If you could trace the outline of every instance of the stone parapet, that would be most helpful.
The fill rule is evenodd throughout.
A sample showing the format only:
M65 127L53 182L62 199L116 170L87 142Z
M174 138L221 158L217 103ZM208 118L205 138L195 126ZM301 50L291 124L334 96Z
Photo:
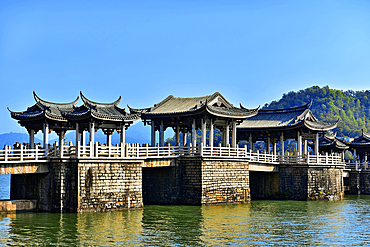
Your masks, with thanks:
M37 200L15 200L9 201L4 200L0 201L0 212L16 212L29 211L33 211L37 210Z

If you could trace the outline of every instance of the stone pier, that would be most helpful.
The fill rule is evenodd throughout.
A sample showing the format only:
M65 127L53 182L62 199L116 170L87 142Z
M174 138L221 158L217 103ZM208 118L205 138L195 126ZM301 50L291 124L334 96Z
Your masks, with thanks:
M331 199L335 196L341 196L344 189L344 166L337 167L299 164L293 165L274 164L269 166L257 166L243 159L216 157L208 158L200 156L181 156L177 157L117 160L111 159L52 159L47 163L48 173L13 174L11 178L11 200L37 200L37 210L55 212L90 212L141 208L145 205L151 204L192 205L205 205L249 202L254 199L283 199L306 200ZM359 184L362 190L370 192L370 185L359 181L369 181L370 173L350 173L352 190Z
M38 200L38 210L54 212L84 212L112 210L131 208L140 208L143 206L142 199L142 165L143 161L114 161L90 160L86 162L82 160L70 159L64 160L56 159L48 162L48 166L49 172L41 174L22 174L12 175L11 180L10 200L29 199Z
M300 164L300 165L279 166L279 170L274 172L250 172L251 189L252 199L281 199L304 200L337 199L342 196L344 191L343 174L343 167L318 166L304 165Z
M347 188L346 193L349 194L365 194L369 195L370 193L370 171L366 170L360 170L356 171L354 170L349 172L349 174L348 178L345 178L345 183Z
M173 204L202 205L226 203L244 203L250 201L249 177L248 162L241 160L213 159L198 157L178 157L180 158L133 160L100 160L55 159L48 162L48 173L36 174L17 174L11 176L11 200L29 199L37 200L38 210L56 212L85 212L115 210L134 208L142 208L144 204Z
M228 203L244 203L250 201L249 177L248 162L242 160L208 159L197 157L180 157L173 166L152 168L143 168L143 190L144 204L171 204L202 205Z

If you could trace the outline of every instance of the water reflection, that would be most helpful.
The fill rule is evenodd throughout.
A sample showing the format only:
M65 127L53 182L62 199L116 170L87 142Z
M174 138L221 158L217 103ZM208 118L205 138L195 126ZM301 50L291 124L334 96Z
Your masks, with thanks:
M77 214L77 232L79 244L86 245L97 245L108 246L116 244L123 246L129 246L137 243L141 236L142 231L141 222L143 215L143 210L134 210L132 211L123 211L96 213L89 213Z
M143 231L143 236L142 243L150 245L162 245L167 246L171 245L190 246L202 246L201 232L200 228L203 220L202 213L202 207L198 206L147 206L144 211L142 223Z
M321 246L370 245L370 235L367 228L370 224L370 196L347 196L345 200L336 202L259 201L254 201L250 204L207 206L147 206L141 210L98 213L70 214L35 213L0 214L0 246L7 245L34 245L39 244L67 246L172 246L218 246L243 245L247 246L264 245L300 245Z

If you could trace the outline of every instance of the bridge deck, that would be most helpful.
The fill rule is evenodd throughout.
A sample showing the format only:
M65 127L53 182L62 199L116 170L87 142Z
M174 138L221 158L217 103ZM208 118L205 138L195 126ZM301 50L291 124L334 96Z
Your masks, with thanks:
M211 158L230 159L241 159L246 160L254 164L268 164L272 165L291 164L295 165L300 164L335 165L340 166L345 165L344 161L341 155L337 154L313 155L276 155L267 153L253 152L245 147L242 148L238 147L234 148L230 147L206 147L202 146L192 147L185 146L151 147L147 145L143 146L136 144L124 144L113 146L103 146L97 143L93 144L84 146L80 145L74 146L63 145L62 147L54 145L49 149L41 149L37 147L34 149L29 149L22 146L18 149L11 149L8 145L4 150L0 150L0 160L1 174L17 174L17 172L26 173L33 170L38 171L30 164L35 163L40 164L47 161L51 158L61 158L63 159L76 158L84 160L93 159L110 160L145 159L153 159L174 158L180 156L199 156Z

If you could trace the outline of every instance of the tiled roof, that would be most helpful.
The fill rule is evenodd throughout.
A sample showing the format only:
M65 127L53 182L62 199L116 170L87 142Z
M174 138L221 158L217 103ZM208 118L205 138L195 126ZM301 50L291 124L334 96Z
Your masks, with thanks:
M246 119L236 128L243 129L255 129L280 128L296 126L302 124L311 129L320 130L328 130L336 127L337 123L338 122L330 123L319 121L315 118L309 108L313 102L307 104L299 107L292 108L272 110L268 109L260 109L256 115Z
M323 148L332 148L343 149L347 149L349 148L349 144L342 140L341 140L335 136L331 136L326 135L319 137L319 146Z
M75 101L68 103L54 103L46 101L38 97L35 92L33 92L36 104L30 107L26 111L20 112L14 112L9 110L11 113L11 117L18 120L32 120L36 119L47 118L59 121L68 121L63 117L62 113L67 112L72 112L75 107L78 101L78 96Z
M357 147L358 146L369 146L370 144L370 136L366 134L363 131L360 137L356 138L350 143L350 147L353 148Z
M111 103L100 103L92 101L88 99L80 92L81 98L84 104L78 107L73 111L64 113L63 116L68 119L73 120L91 118L95 118L103 120L121 121L122 120L130 120L134 121L140 118L139 114L130 114L125 111L125 109L118 107L119 102L120 104L121 97L117 100Z
M227 117L229 116L244 117L248 116L249 117L256 115L258 112L258 108L254 109L247 109L235 108L217 107L209 105L207 106L207 110L215 115L223 116Z
M205 105L206 102L217 96L215 94L206 96L196 97L189 97L183 98L179 97L175 97L172 95L169 96L164 100L157 104L156 103L152 109L151 107L150 113L173 113L191 111L201 107Z
M130 108L130 111L133 112L142 113L142 117L159 116L169 115L184 114L189 114L207 111L212 114L227 117L240 117L244 118L256 113L258 109L250 110L249 109L237 108L230 103L218 92L211 95L196 97L176 97L172 95L168 96L167 98L150 108L140 109L136 109Z
M304 125L308 128L312 130L325 131L333 129L337 127L337 121L335 122L329 122L317 121L313 121L306 119L304 119Z

